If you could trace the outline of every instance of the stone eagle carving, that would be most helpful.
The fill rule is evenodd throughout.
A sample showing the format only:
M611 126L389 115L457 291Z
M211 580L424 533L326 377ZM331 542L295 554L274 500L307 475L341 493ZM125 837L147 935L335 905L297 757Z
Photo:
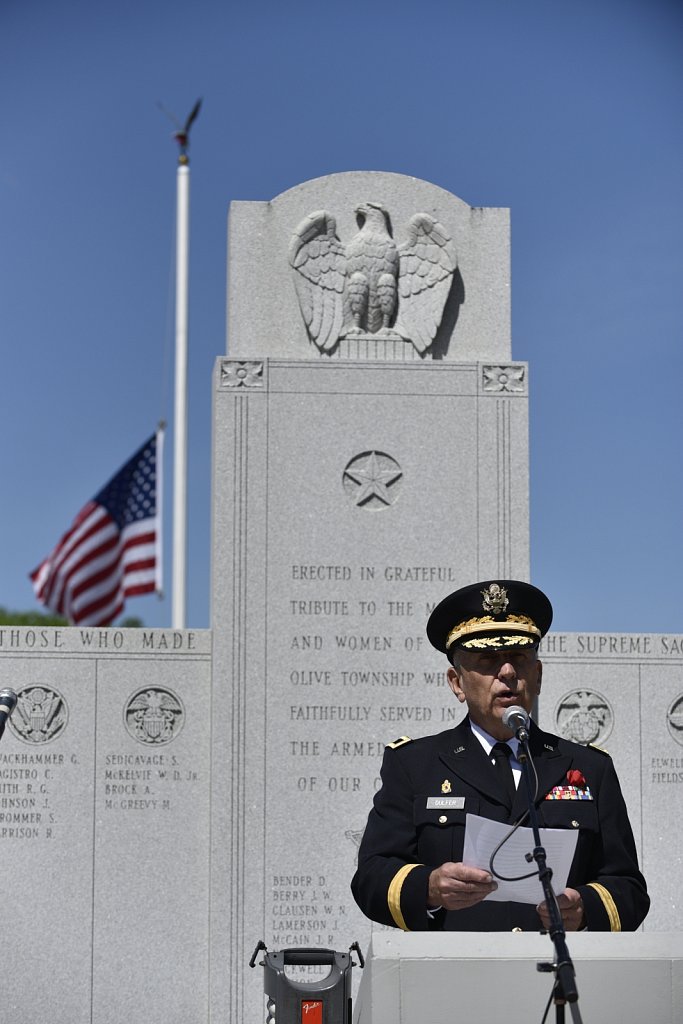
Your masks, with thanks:
M388 212L381 203L367 202L355 208L360 230L345 246L337 236L335 217L323 210L311 213L296 228L290 243L289 261L295 273L295 285L300 306L310 337L322 352L331 352L341 338L363 335L408 340L421 355L432 345L439 327L457 263L453 243L443 226L427 213L415 213L407 223L407 240L398 247L393 239Z

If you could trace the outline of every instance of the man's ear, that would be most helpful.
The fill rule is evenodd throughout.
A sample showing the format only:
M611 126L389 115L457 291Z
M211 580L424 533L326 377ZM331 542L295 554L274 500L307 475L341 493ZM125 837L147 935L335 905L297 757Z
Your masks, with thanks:
M537 663L538 672L537 679L537 695L540 694L541 689L542 679L543 666L540 660Z
M465 701L465 695L461 687L459 674L455 668L452 666L448 668L447 673L446 673L449 686L456 697L461 703Z

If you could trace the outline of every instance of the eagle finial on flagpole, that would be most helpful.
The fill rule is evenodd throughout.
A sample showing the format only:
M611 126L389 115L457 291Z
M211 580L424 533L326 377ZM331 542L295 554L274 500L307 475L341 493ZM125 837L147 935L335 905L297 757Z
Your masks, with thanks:
M192 125L199 113L202 103L202 98L199 98L192 109L185 122L182 126L176 117L171 113L158 101L159 108L171 119L176 126L176 131L172 134L179 146L180 150L178 160L179 164L186 165L189 163L189 133Z

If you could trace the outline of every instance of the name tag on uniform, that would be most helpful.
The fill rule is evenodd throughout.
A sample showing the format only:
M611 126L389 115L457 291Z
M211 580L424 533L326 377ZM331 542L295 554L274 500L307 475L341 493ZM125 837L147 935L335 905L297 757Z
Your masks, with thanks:
M465 797L456 797L437 796L427 798L426 809L464 809L465 801Z

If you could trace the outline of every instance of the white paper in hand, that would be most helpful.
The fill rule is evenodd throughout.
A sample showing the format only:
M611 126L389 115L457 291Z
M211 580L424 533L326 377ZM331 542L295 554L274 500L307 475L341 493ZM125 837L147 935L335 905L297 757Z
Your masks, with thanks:
M463 864L488 870L492 852L510 830L510 826L477 815L467 814L463 856ZM578 838L578 830L542 829L540 831L541 845L545 848L547 865L552 869L552 885L557 895L565 889ZM526 861L526 853L532 853L535 846L532 828L520 827L497 853L493 867L501 874L510 878L526 874L537 868L536 861ZM536 905L545 898L538 875L519 881L507 882L495 877L499 887L484 899L495 901L511 901Z

